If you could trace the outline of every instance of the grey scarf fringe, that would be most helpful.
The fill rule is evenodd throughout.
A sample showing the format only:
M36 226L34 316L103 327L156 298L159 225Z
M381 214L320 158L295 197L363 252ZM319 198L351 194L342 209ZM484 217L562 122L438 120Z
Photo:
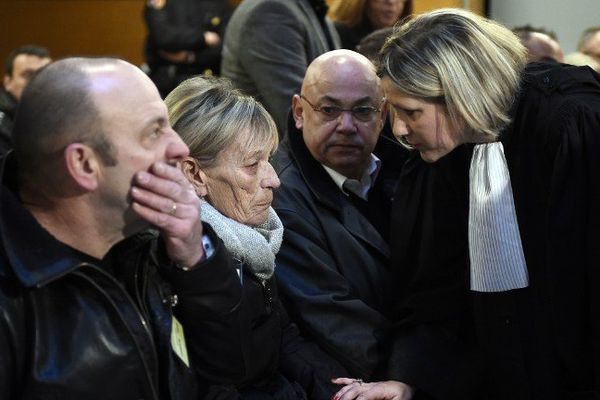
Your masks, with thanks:
M269 209L267 221L259 226L254 227L242 224L222 214L207 202L203 200L201 208L201 220L209 224L221 239L232 256L244 263L257 277L264 280L268 279L273 275L275 266L275 256L280 248L283 236L283 224L271 206Z

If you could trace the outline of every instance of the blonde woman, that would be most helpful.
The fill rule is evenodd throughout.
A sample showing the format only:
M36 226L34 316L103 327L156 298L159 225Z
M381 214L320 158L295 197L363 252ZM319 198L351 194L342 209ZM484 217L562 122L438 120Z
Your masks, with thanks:
M336 382L347 385L334 397L341 399L407 399L421 395L436 399L554 399L597 398L600 393L600 276L598 269L600 250L600 78L588 68L554 64L526 64L525 51L517 37L502 25L465 11L446 9L424 14L397 28L383 47L380 69L395 136L414 151L399 181L392 221L392 259L398 291L396 334L391 353L388 375L391 381L367 384L344 378Z

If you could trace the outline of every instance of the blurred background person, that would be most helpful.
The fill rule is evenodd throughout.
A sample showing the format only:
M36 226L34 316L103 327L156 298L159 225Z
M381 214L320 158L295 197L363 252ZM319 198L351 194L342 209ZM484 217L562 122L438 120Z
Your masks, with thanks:
M200 376L212 384L210 398L238 391L242 399L329 399L336 389L329 379L345 370L313 344L302 340L295 325L291 323L279 299L274 274L276 266L275 257L280 248L284 231L282 223L271 206L273 190L280 186L279 178L268 160L278 145L278 136L275 124L263 106L250 96L244 95L226 79L198 77L186 81L166 97L171 122L190 149L190 155L181 163L181 168L203 200L201 219L213 228L231 254L238 269L244 292L241 305L243 338L243 352L238 359L225 358L219 353L206 353L212 359L224 358L220 362L226 367L240 363L245 376L229 378L217 375L215 371L200 371ZM196 341L203 343L204 339L196 337ZM202 368L203 363L196 363Z
M379 56L380 51L384 43L387 38L393 31L393 27L386 27L374 31L362 38L359 42L356 47L356 51L361 54L368 58L377 66L378 62Z
M290 99L300 89L306 68L311 61L323 53L340 47L339 38L332 22L326 17L327 7L324 0L244 0L235 11L227 28L224 40L222 68L222 75L231 79L234 85L246 93L256 97L267 109L276 122L280 138L284 135L287 117L290 107Z
M534 27L530 25L526 25L513 28L513 33L515 33L527 51L528 62L544 62L546 61L563 62L564 58L564 55L555 33L540 27Z
M51 62L50 53L46 48L32 45L25 45L12 51L5 60L3 84L0 88L0 155L5 153L13 147L12 132L15 113L17 104L24 89L33 75L41 68Z
M233 7L232 3L225 0L148 0L144 10L144 18L148 30L148 34L145 46L145 56L150 78L154 81L163 97L184 80L198 74L209 75L219 74L220 67L222 43L222 37Z
M354 50L361 39L376 30L387 27L391 27L402 18L411 15L413 7L412 0L333 0L330 5L329 13L328 14L334 22L340 37L342 48Z
M600 73L600 62L594 58L586 54L579 52L574 52L565 56L564 61L565 63L577 66L588 66L595 70L596 72Z
M582 53L592 57L600 62L600 26L595 26L587 29L583 32L579 41L578 44L577 50Z

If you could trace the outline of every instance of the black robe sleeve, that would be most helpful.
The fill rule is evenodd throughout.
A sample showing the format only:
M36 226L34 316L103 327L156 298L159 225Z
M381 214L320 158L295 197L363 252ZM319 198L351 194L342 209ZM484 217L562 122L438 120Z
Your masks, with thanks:
M388 374L389 378L409 384L429 396L442 399L467 398L466 391L470 390L473 373L473 356L471 334L468 328L468 307L467 302L468 268L467 226L468 214L468 170L472 146L465 145L458 148L434 164L426 164L416 152L405 166L398 185L392 212L392 266L397 297L392 349L390 357Z
M587 68L564 66L533 71L527 80L513 128L506 133L505 150L512 181L515 203L534 301L532 308L537 319L543 318L544 330L531 332L532 346L539 348L539 353L548 354L545 366L533 358L532 380L536 379L539 369L560 371L548 379L562 398L572 398L587 393L600 393L600 273L600 83L600 77Z

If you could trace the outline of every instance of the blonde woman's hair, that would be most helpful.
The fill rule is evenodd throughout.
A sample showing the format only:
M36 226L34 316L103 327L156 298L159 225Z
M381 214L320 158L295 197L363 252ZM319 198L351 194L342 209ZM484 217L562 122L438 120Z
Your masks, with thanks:
M186 80L171 92L165 100L168 109L169 119L174 129L188 146L190 150L190 156L194 158L204 167L214 166L219 153L235 143L237 139L242 139L244 150L250 151L267 148L272 154L278 145L278 135L276 126L272 118L261 104L251 96L246 95L234 88L229 80L225 78L205 77L199 76Z
M495 22L461 9L441 9L423 14L396 28L384 45L381 52L380 74L390 79L403 94L429 101L445 104L451 123L465 134L478 136L493 140L510 121L510 109L519 93L521 74L526 64L526 51L516 36L507 28Z

